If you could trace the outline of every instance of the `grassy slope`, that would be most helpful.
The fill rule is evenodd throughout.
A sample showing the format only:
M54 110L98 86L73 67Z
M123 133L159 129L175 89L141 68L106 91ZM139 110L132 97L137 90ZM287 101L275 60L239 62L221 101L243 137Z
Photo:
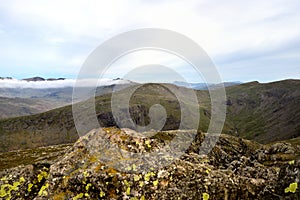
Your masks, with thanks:
M231 129L228 133L240 135L242 138L253 139L259 142L264 143L281 140L285 140L299 136L300 132L300 123L299 125L300 117L300 81L294 80L286 80L284 81L262 84L255 82L240 85L227 88L227 95L231 105L228 106L227 122L231 125Z

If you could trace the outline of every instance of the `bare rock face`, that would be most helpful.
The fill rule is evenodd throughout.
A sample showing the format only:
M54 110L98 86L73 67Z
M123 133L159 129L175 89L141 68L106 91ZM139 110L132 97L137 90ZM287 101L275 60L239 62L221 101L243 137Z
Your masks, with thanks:
M129 199L268 199L300 199L300 194L298 186L299 181L300 160L291 160L291 151L295 157L298 151L289 145L267 146L226 135L221 136L217 144L208 155L199 155L199 148L205 137L215 137L217 136L198 133L194 141L186 151L178 158L167 157L166 160L159 160L147 156L154 152L160 151L178 134L189 134L189 131L167 131L156 133L139 133L129 130L122 130L115 128L107 128L99 130L93 130L85 136L80 138L71 148L65 150L64 155L51 162L44 160L34 164L3 170L0 174L0 183L1 187L0 194L0 199ZM126 152L133 155L140 153L145 154L144 163L132 163L130 159L126 159ZM157 168L156 166L170 160L170 164ZM119 163L128 163L124 168L120 167ZM279 158L275 161L271 160L275 156ZM146 162L150 167L144 166ZM119 147L110 149L109 147Z

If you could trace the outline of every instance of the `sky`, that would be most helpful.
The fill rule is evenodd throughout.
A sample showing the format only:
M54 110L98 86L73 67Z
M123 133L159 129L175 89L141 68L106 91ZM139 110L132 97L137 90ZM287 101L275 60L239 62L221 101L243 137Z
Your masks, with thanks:
M226 1L218 0L149 0L111 0L107 1L97 0L48 1L20 0L12 0L8 1L0 0L0 77L13 77L18 79L36 76L41 76L46 78L55 77L62 77L73 79L77 77L82 65L93 50L105 41L123 32L143 28L158 28L171 30L187 36L201 46L209 56L215 65L223 81L254 81L267 82L285 79L300 79L300 0L254 0L250 1L238 0L230 0ZM107 71L105 78L125 77L133 68L150 64L172 65L174 70L191 82L202 82L201 77L195 75L191 66L173 55L168 55L164 52L143 51L133 53L115 62L113 66ZM152 74L151 70L144 73L157 78L157 71ZM139 67L136 73L142 73Z

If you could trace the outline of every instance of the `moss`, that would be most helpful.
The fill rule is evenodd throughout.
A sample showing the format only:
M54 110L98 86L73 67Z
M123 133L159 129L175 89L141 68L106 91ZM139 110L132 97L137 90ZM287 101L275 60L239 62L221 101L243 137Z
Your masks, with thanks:
M93 163L97 161L98 160L96 156L90 156L89 158L89 162Z
M53 196L53 200L64 200L66 195L64 192L59 192L61 193L56 194Z
M285 193L289 193L290 192L295 193L298 187L298 183L296 182L292 183L288 186L290 187L285 188Z
M101 163L100 163L95 167L94 171L97 173L102 170L104 165Z
M109 174L116 174L118 171L116 169L112 168L109 168L105 171Z

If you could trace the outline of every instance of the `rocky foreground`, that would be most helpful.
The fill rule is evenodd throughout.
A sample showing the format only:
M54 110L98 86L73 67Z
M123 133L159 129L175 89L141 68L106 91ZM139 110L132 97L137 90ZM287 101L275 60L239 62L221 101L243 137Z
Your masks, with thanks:
M198 133L195 140L186 152L178 158L167 157L163 160L158 160L166 163L170 160L170 164L157 169L158 164L156 159L145 156L144 162L134 163L122 156L124 152L135 154L151 155L161 149L170 142L179 131L172 131L160 132L150 137L143 137L134 131L122 130L115 128L107 128L100 130L94 130L78 140L74 145L68 148L60 148L60 153L55 151L56 158L44 155L44 159L38 159L36 163L23 165L14 168L4 169L0 172L0 199L130 199L250 199L300 199L298 184L300 180L300 172L299 147L284 143L277 143L270 145L263 145L227 135L221 135L217 144L208 155L199 155L199 147L207 135L203 133ZM119 151L107 151L108 146L102 141L111 141L111 147L119 147ZM180 134L189 134L189 131L180 131ZM120 163L128 163L122 168ZM156 167L151 167L152 163Z

